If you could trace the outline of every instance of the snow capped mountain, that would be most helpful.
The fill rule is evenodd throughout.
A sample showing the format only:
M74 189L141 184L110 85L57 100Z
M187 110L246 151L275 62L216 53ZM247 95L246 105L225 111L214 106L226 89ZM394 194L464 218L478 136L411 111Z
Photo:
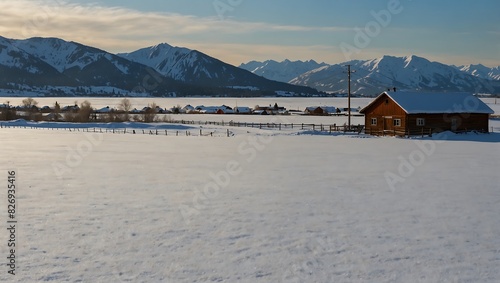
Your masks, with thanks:
M294 84L311 86L324 91L339 93L346 93L348 85L345 65L349 64L354 72L351 78L351 92L366 95L373 95L393 87L400 89L430 91L457 91L495 93L500 93L500 82L488 80L473 76L455 68L438 62L431 62L427 59L412 55L404 57L385 56L371 60L357 60L319 68L308 72L297 77L290 82Z
M293 85L269 80L228 64L195 50L185 48L173 47L165 43L124 54L117 55L92 47L73 42L69 42L56 38L33 38L22 40L8 39L0 36L0 88L20 88L20 86L61 86L112 87L135 93L139 92L154 95L169 95L173 93L180 95L251 95L255 96L272 95L277 91L284 91L315 94L317 91L309 87Z
M129 73L127 63L116 56L105 51L73 42L69 42L56 38L32 38L24 40L16 40L14 45L18 48L44 61L62 73L70 69L83 70L88 66L102 59L104 59L108 61L124 74Z
M33 38L22 40L7 39L0 36L0 69L9 71L2 72L1 84L8 85L23 84L37 86L43 85L62 86L110 86L132 91L144 90L144 78L154 77L158 78L162 76L144 65L129 61L120 57L102 50L73 42L69 42L55 38ZM170 79L162 78L161 83L167 83Z
M0 36L0 84L32 82L35 85L41 85L49 83L66 83L71 84L75 83L74 81L59 72L49 64L37 57L21 49L17 45L17 41L5 38Z
M233 89L255 89L264 91L277 90L312 93L317 93L313 89L306 87L292 85L267 79L209 56L196 50L191 50L186 48L176 47L164 43L158 45L140 49L130 53L122 53L118 55L125 59L140 63L153 68L164 76L187 83L202 84L207 86L230 87Z
M457 69L458 69L469 74L480 78L494 80L500 80L500 66L495 67L491 68L485 66L481 64L474 65L472 64L473 65L468 65L457 67Z
M198 51L180 47L175 47L165 43L117 55L92 47L56 38L33 38L22 40L8 39L0 36L0 86L9 88L22 85L45 86L92 86L113 87L129 91L141 91L153 95L168 95L173 92L179 95L248 95L252 96L273 95L278 91L314 94L319 90L336 93L346 93L348 84L345 64L352 65L351 89L352 93L363 95L374 95L393 87L406 90L468 92L500 94L500 67L489 68L482 65L450 66L413 55L404 57L385 56L371 60L355 60L341 64L329 65L312 61L288 61L277 62L271 60L263 62L252 61L242 65L238 68Z
M208 56L198 51L180 47L174 47L165 43L163 43L158 45L140 49L131 53L122 53L118 55L126 59L149 66L153 68L162 74L168 77L186 82L198 80L217 78L224 75L219 72L215 72L213 73L209 71L210 65L219 64L223 63L216 59Z
M153 68L162 74L179 80L182 76L182 61L187 59L186 58L191 51L186 48L174 47L165 43L163 43L158 45L140 49L131 53L126 53L116 54L119 56L134 62L140 63Z
M288 82L302 74L307 72L328 65L325 63L318 63L314 60L304 61L294 61L286 60L279 62L272 60L268 60L263 62L253 61L249 62L245 64L241 64L239 67L252 72L253 73L267 78L273 80L284 82Z

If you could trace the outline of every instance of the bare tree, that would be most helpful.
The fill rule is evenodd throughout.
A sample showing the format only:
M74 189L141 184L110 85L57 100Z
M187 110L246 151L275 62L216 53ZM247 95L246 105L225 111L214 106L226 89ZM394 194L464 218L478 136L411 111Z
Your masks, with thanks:
M58 102L56 101L54 105L54 112L53 110L54 115L54 119L55 121L59 121L59 117L61 110L61 108Z
M154 122L156 115L156 110L157 106L156 103L153 102L152 104L148 104L148 106L144 113L144 122L149 123Z
M32 98L30 97L25 99L22 102L23 107L28 114L28 117L31 121L33 118L33 114L37 108L38 102Z
M11 107L10 102L11 101L6 101L5 106L5 107L0 108L0 120L7 120L5 121L16 119L16 112L15 108Z
M90 102L86 100L85 101L81 103L80 108L78 114L78 121L81 122L88 122L90 118L90 115L92 111L92 107Z
M118 108L119 110L124 112L123 116L123 120L128 121L130 120L129 115L132 105L129 99L125 98L121 100L118 106Z

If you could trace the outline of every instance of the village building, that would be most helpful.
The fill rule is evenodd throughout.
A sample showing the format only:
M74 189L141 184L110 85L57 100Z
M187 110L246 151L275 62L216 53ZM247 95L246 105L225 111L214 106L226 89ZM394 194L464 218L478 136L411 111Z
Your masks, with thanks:
M304 114L309 115L328 115L336 113L337 109L336 107L330 106L309 106L311 107L306 107L305 111L304 109Z
M306 107L305 111L304 109L304 114L309 115L325 115L325 112L321 107L317 106L313 106L309 107Z
M262 115L275 115L279 114L284 115L288 114L288 113L285 107L279 106L278 105L276 102L273 107L271 104L268 106L260 106L256 105L253 110L254 115L255 114Z
M461 132L472 131L488 132L489 116L495 112L479 99L473 95L468 93L429 93L407 92L383 92L368 105L359 111L365 115L365 133L375 135L390 135L405 136L429 134L445 131Z
M249 107L240 106L236 106L233 110L234 110L234 113L239 114L250 114L252 113L252 109Z
M228 106L224 105L220 106L205 106L201 105L196 107L195 110L202 114L234 114L234 112L232 108Z

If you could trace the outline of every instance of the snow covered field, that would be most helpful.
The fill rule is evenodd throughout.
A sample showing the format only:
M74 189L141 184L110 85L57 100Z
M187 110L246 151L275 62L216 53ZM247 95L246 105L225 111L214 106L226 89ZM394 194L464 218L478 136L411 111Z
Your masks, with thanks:
M10 282L66 281L71 282L498 282L500 278L500 174L500 134L464 135L444 134L422 139L377 138L360 135L311 135L307 133L261 131L257 129L236 128L234 137L196 137L105 134L11 128L0 130L0 170L6 188L8 170L17 171L17 224L16 276L8 275L9 266L2 264L0 280ZM0 254L6 262L8 231L3 228L0 237ZM4 188L0 193L4 208L1 220L6 218L7 196Z

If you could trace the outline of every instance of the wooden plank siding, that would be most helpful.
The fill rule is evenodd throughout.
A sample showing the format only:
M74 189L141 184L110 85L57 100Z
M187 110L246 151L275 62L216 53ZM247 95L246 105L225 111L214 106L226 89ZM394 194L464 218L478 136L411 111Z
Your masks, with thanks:
M407 124L406 113L399 105L386 95L384 94L375 101L370 107L366 109L365 113L365 132L379 135L383 135L385 131L385 133L390 134L390 132L399 131L404 131ZM394 119L401 119L401 126L394 126ZM372 125L372 118L377 119L377 125Z
M462 113L448 114L414 114L408 115L408 125L410 130L420 129L422 127L417 125L417 119L421 118L425 119L425 123L424 128L431 128L435 132L448 131L460 132L473 130L487 132L488 130L488 124L489 116L488 114L468 113Z

